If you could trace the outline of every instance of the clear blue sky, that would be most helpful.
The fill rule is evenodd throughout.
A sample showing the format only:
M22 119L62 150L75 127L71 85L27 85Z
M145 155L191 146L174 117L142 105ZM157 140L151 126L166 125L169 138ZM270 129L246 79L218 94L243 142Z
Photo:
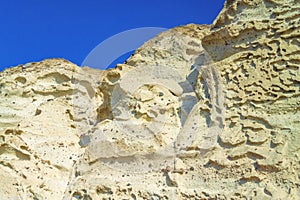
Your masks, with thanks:
M12 0L0 2L0 71L4 68L33 61L39 61L46 58L54 58L58 57L67 59L79 65L81 64L90 51L100 43L111 36L126 30L142 27L158 27L171 28L175 26L191 23L204 24L208 24L212 23L224 4L225 0L153 0L149 1L143 0L66 0Z

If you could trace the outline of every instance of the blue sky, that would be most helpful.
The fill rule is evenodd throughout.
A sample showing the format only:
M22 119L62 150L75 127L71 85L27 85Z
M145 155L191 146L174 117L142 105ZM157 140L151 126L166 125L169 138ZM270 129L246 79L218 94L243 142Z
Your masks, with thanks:
M100 43L111 36L130 29L142 27L158 27L169 28L190 23L205 24L211 24L222 8L225 0L153 0L149 1L143 0L89 0L85 1L81 0L25 0L1 1L0 6L0 70L7 67L34 61L38 61L48 58L64 58L80 65L88 54L93 49Z

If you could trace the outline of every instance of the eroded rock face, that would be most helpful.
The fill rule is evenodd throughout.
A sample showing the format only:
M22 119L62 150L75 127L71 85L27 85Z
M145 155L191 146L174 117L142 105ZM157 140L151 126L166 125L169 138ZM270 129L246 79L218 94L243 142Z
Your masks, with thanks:
M226 87L226 117L224 130L219 139L220 150L225 157L213 160L214 165L225 167L221 174L233 177L240 182L240 191L235 194L242 197L246 196L281 199L297 199L299 195L299 133L300 129L299 120L300 67L299 40L299 30L300 20L299 15L300 1L228 1L224 9L214 23L211 33L202 40L203 46L213 59Z
M299 148L300 135L299 114L300 97L299 13L300 1L234 0L226 3L224 8L211 26L193 24L175 28L161 34L144 44L126 63L105 71L79 67L63 59L54 59L20 66L6 70L0 74L0 194L3 199L241 199L296 199L300 196L299 181Z
M67 61L59 59L47 60L37 63L32 63L5 70L1 75L0 86L1 99L0 106L0 128L1 142L0 151L1 173L0 189L1 199L61 199L67 186L75 164L85 151L78 143L80 135L86 130L89 125L90 121L97 121L97 114L96 109L102 103L102 99L99 95L97 88L97 79L101 72L92 73L87 69L82 69L75 65ZM76 101L77 96L83 103L91 105L88 110Z

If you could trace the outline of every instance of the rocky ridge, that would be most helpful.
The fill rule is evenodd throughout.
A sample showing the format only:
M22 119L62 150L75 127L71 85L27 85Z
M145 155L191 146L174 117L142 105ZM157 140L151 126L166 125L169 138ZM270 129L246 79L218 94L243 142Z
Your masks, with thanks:
M300 95L300 33L299 0L278 1L274 0L227 0L223 9L212 25L198 25L192 24L172 29L157 36L140 47L130 59L113 69L102 71L85 67L81 68L63 59L52 59L8 69L0 73L0 189L1 199L297 199L300 195L299 153L300 129L299 121Z

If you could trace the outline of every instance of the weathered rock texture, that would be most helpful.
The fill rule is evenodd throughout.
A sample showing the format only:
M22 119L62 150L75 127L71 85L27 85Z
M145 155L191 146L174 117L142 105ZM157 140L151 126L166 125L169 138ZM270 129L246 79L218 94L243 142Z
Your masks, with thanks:
M32 63L5 70L0 75L0 199L273 199L299 199L300 193L300 58L300 1L296 0L228 0L220 14L212 25L190 25L174 28L145 43L126 63L105 71L79 67L61 58Z

